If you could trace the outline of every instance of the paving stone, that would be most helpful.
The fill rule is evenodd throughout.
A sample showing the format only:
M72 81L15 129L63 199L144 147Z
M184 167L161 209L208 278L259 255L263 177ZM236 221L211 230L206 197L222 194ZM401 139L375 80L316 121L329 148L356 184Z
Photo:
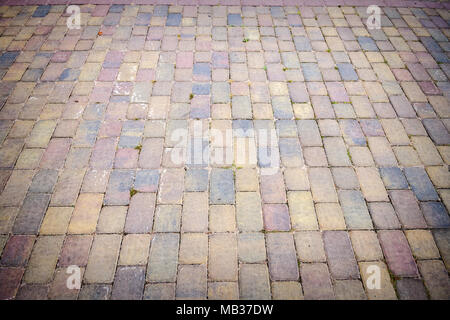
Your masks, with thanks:
M366 204L362 195L360 191L352 190L342 190L338 192L340 202L344 216L346 224L349 229L372 229L372 223Z
M298 270L298 266L296 258L293 239L291 235L283 233L270 233L266 236L268 256L270 276L272 280L297 280L299 275Z
M24 281L28 283L48 283L52 280L57 261L63 242L65 236L43 236L38 238L33 248L24 277Z
M380 243L390 270L395 276L399 276L412 277L418 275L418 270L405 236L402 231L396 230L383 230L378 232Z
M270 299L271 297L268 268L265 264L241 264L239 272L239 281L240 299L263 300Z
M367 295L370 300L397 300L396 293L392 284L389 272L384 262L370 261L372 262L360 262L359 264L361 275L365 289L366 289ZM374 270L380 270L380 284L379 289L374 285L373 280L369 277L374 274Z
M208 269L208 278L214 281L238 281L237 241L236 236L232 234L217 233L209 237L209 246Z
M313 263L311 264L302 264L300 267L300 273L302 281L302 285L304 292L304 296L306 300L333 300L335 297L327 265L324 263Z
M427 300L428 298L425 287L422 280L416 279L401 279L396 282L396 290L399 296L399 300Z
M393 205L398 216L400 221L404 227L409 229L418 228L422 228L426 227L426 223L420 210L417 203L413 193L409 190L397 190L393 191L390 191L390 197Z
M50 200L50 196L47 194L35 194L31 193L27 195L24 201L21 209L18 214L16 218L12 229L15 234L37 234L46 210Z
M324 246L328 261L331 274L335 279L354 279L359 278L359 273L348 233L343 231L326 231L323 236Z
M202 265L180 265L179 270L178 279L176 289L176 297L182 299L205 299L207 295L206 266Z
M170 233L163 233L154 235L150 249L146 280L152 282L174 282L176 278L179 243L179 235Z
M442 262L438 260L424 260L418 262L419 268L424 280L425 285L429 293L431 299L435 300L439 299L447 299L449 292L449 285L446 271L444 266Z

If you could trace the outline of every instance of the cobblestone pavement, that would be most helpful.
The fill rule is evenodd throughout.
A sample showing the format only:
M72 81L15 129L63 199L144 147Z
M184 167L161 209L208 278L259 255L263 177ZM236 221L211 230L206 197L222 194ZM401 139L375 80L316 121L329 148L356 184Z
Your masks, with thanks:
M0 299L204 299L449 299L450 228L450 107L449 12L441 2L414 2L417 8L402 7L402 1L372 2L394 4L381 7L381 28L368 29L366 7L336 6L347 1L325 1L331 6L304 7L309 1L291 1L282 6L81 5L81 29L68 29L66 5L0 6ZM221 161L175 161L174 153L191 149L194 142L208 152L221 150L221 141L193 133L200 127L200 133L233 131L231 151L243 140L245 154L258 156L258 162L236 160L236 155ZM264 175L264 144L256 133L277 131L269 151L280 163L280 169ZM67 280L76 287L77 269L69 266L80 267L81 289L68 289Z

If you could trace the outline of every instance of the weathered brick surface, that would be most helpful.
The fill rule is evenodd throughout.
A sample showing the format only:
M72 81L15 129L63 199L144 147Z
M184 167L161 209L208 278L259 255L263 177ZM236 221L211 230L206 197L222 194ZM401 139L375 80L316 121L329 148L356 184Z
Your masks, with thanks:
M444 1L373 1L381 8L382 29L370 29L366 22L368 1L304 0L212 0L146 1L80 0L83 21L77 31L65 27L67 1L8 1L0 9L0 299L448 299L450 180L449 38L449 5ZM65 269L71 265L80 266L83 280L80 290L67 290ZM375 266L381 270L381 289L374 289L367 283Z

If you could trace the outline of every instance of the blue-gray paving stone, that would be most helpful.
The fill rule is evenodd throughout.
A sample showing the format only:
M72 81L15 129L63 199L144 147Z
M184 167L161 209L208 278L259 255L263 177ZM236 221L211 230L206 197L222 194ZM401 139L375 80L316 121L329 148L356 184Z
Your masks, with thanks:
M192 89L192 93L195 95L209 95L210 93L210 84L208 83L197 83L193 85Z
M48 203L49 205L51 195L42 193L28 193L24 201L21 209L16 218L14 222L13 231L14 234L38 234L41 223L47 209Z
M272 106L274 117L277 119L292 119L294 116L290 99L286 96L276 96L272 98Z
M22 81L33 82L37 82L43 73L44 71L44 69L28 69L24 74L21 79Z
M276 147L272 147L258 146L257 150L258 154L258 160L257 158L258 166L261 168L275 168L279 167L280 156L279 149ZM275 163L273 162L276 161Z
M111 96L109 101L112 103L129 103L131 99L130 100L130 96Z
M17 57L20 53L19 51L6 51L8 52L4 52L0 57L0 68L5 68L9 67L13 64Z
M196 75L202 75L207 76L209 77L211 73L211 69L209 63L195 63L193 67L193 74Z
M450 228L450 218L448 213L444 205L440 202L420 202L422 212L429 227L434 228Z
M298 36L300 37L294 37L294 41L295 47L297 51L312 51L312 48L310 42L308 38L303 36Z
M168 6L166 5L159 5L154 7L153 14L155 16L167 16L168 14Z
M118 147L121 148L133 148L138 146L141 142L141 137L139 136L134 136L122 135L119 140Z
M297 157L302 158L302 152L299 140L296 138L280 138L279 141L279 147L280 155L283 157Z
M138 133L143 132L145 127L145 123L144 121L136 120L129 120L123 122L122 130L122 134L131 133Z
M357 120L349 119L339 120L343 132L344 132L345 136L345 140L350 140L353 144L361 146L365 146L366 144L366 139L363 133Z
M82 132L82 133L81 137L76 135L74 141L73 145L75 146L84 145L93 146L96 140L97 136L99 130L101 125L101 121L97 120L93 121L89 120L87 121L82 121L79 126L77 132Z
M89 104L85 109L83 116L85 119L94 120L100 120L102 119L106 109L106 104L102 104L96 103L94 104Z
M283 120L277 120L276 123L276 127L278 134L279 137L297 137L298 135L298 131L297 126L295 120L285 120L281 119Z
M275 6L271 7L270 6L270 10L272 17L279 18L284 18L285 16L284 12L282 7L273 7Z
M357 40L362 49L368 51L379 51L379 50L375 42L372 38L360 36L360 37L357 38Z
M322 81L322 77L318 64L314 63L301 63L301 66L303 74L305 81Z
M166 20L166 26L179 26L181 22L181 19L182 17L180 13L169 13Z
M412 189L418 200L422 201L426 201L439 200L438 194L435 189L426 172L423 168L417 167L409 167L404 169L405 175Z
M442 42L448 42L448 40L447 38L439 29L435 28L428 28L427 30L435 41Z
M431 37L419 37L420 40L424 46L431 54L436 51L436 52L440 52L444 51L442 49L436 41Z
M381 177L387 189L408 189L408 183L401 169L397 167L384 167L379 169Z
M136 177L134 183L134 189L144 192L156 192L158 188L159 176L159 171L157 170L140 170L136 172Z
M208 185L208 170L206 169L189 169L186 171L185 180L185 191L192 192L196 192L207 191Z
M345 220L348 229L372 229L373 227L371 218L367 208L366 203L362 194L359 190L340 190L338 194Z
M253 124L253 120L239 119L237 120L233 120L232 123L233 136L240 137L253 137L254 135Z
M383 10L387 17L397 19L397 18L401 18L401 16L397 10L396 8L392 7L385 7L381 10Z
M436 61L438 63L444 64L445 63L450 63L450 60L446 54L446 53L438 51L431 51L430 53L432 56Z
M234 204L235 202L234 174L232 169L213 168L211 171L210 186L210 204Z
M384 131L381 124L379 120L375 119L362 119L364 120L360 120L360 124L366 136L385 136Z
M110 7L109 12L114 13L122 13L122 12L124 9L124 5L119 4L115 4Z
M232 99L232 114L233 118L238 119L251 119L252 117L252 110L250 98L247 96L233 96Z
M110 175L106 192L104 200L104 205L129 205L129 192L133 185L133 183L135 172L134 170L113 170Z
M108 13L104 19L103 21L103 25L107 26L111 26L118 25L120 21L121 17L121 14L117 13Z
M29 192L34 193L52 193L57 181L58 177L58 171L49 169L40 169L33 178L32 182L29 189Z
M59 78L60 81L76 81L78 78L81 72L81 70L68 68L69 69L65 69L61 74ZM40 70L38 69L33 69L36 70Z
M231 26L242 26L242 18L240 14L228 14L227 20L227 24Z
M51 6L49 5L41 5L37 7L32 16L33 17L43 17L48 16L46 15L50 12Z
M433 140L435 144L440 145L445 145L450 144L450 135L441 120L437 119L426 119L422 120L423 124L431 139Z
M136 18L135 25L144 26L148 26L150 23L152 15L151 13L147 13L141 12L140 14L139 12Z
M338 63L337 65L339 73L344 81L354 81L358 80L358 76L354 69L352 64L346 63Z

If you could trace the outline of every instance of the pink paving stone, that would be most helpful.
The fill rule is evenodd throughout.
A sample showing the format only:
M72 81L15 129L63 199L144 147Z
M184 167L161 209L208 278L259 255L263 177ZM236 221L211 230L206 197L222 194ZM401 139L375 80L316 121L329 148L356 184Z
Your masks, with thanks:
M53 27L54 26L37 26L34 31L35 34L38 35L46 35L50 33L52 31Z
M248 83L244 82L232 82L231 85L231 91L232 95L236 95L247 96L251 93L249 93L249 88Z
M3 251L1 261L0 259L0 264L4 266L12 266L10 267L24 266L26 263L31 253L34 243L36 236L20 235L13 235L8 241Z
M300 82L296 82L292 83L288 83L288 87L290 96L293 103L297 103L308 102L309 100L309 95L306 88L305 84Z
M0 300L5 300L14 298L19 286L24 272L24 268L6 268L0 267Z
M393 205L401 223L405 229L421 228L426 228L427 226L413 193L411 190L395 190L390 192L390 197Z
M326 82L326 86L330 97L331 102L350 102L350 101L344 86L343 83L335 82Z
M115 80L117 76L118 72L118 69L102 69L101 72L100 72L97 80L100 81L109 81L111 82Z
M67 138L53 138L49 143L45 152L44 153L40 163L40 168L57 169L61 169L64 165L65 160L70 148L71 143L71 139Z
M413 81L413 78L409 71L406 69L391 69L391 70L398 81Z
M155 80L155 70L153 69L139 69L136 76L136 81L151 81Z
M66 267L72 265L76 265L82 267L87 265L89 253L93 239L93 235L68 235L65 239L64 243L58 262L58 267Z
M67 62L70 57L72 53L71 51L58 51L52 56L51 61L52 62L58 63Z
M131 198L125 225L125 233L146 233L151 232L153 224L153 218L155 206L156 197L154 193L137 193Z
M100 29L101 34L104 36L108 36L113 35L116 29L116 26L106 26L102 25Z
M425 81L427 82L418 82L419 85L423 92L427 95L438 95L442 94L440 90L434 83L430 81Z
M111 82L105 82L103 83L97 83L92 92L90 96L90 102L97 103L104 103L108 102L113 88L113 83Z
M134 85L132 82L118 82L114 84L113 91L113 95L130 95L133 89Z
M137 167L137 163L139 154L139 151L135 149L131 148L122 148L124 149L119 149L117 150L114 164L114 168L122 169L135 168Z
M212 64L213 68L228 68L229 66L228 53L226 52L213 52L212 55Z
M29 39L31 40L28 40L27 44L24 49L24 50L28 50L35 51L39 50L45 40L45 38L46 37L38 35L40 36L34 36Z
M428 68L426 69L433 68L438 68L439 66L434 59L431 54L430 54L426 52L417 52L416 54L417 58L424 68Z
M430 77L424 67L419 63L408 63L407 66L409 70L413 76L417 81L425 81L430 80Z
M261 193L263 202L268 203L286 203L286 195L284 182L283 177L281 172L271 175L261 175Z
M110 6L108 5L96 5L94 9L91 13L91 16L96 17L106 16L109 10Z
M122 122L119 120L107 120L102 123L102 124L99 131L99 137L116 137L120 136L122 126Z
M191 52L180 52L177 54L176 61L176 68L192 68L193 66L193 53Z
M160 27L152 27L154 28L149 28L148 34L147 36L147 40L160 40L163 38L164 32L164 28Z
M263 209L263 214L265 230L272 231L289 231L291 227L290 224L290 220L288 208L286 204L264 204Z
M94 147L91 157L90 162L90 167L97 169L112 169L114 159L117 142L117 138L103 138L97 140Z
M399 52L399 54L402 60L406 63L413 63L418 61L418 60L415 54L410 52Z
M392 273L396 276L413 277L418 276L418 270L406 238L403 232L399 230L382 230L378 232L379 240L389 268Z

